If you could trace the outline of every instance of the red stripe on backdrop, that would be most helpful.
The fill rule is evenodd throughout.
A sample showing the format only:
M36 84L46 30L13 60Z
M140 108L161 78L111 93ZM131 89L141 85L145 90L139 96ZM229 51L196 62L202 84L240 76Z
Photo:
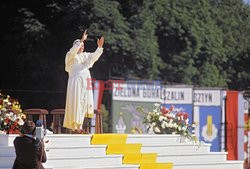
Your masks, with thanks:
M104 88L104 82L100 80L99 83L99 94L98 101L98 105L97 106L99 111L101 109L101 105L103 96Z
M230 160L237 160L238 156L238 152L237 147L238 143L237 138L238 134L237 130L238 122L238 91L227 91L226 111L226 121L227 125L226 132L227 139L226 143L227 153L228 151L227 159Z
M93 95L94 99L94 109L96 110L100 110L101 108L102 101L104 89L104 82L100 80L96 80L93 85L94 85L94 91Z

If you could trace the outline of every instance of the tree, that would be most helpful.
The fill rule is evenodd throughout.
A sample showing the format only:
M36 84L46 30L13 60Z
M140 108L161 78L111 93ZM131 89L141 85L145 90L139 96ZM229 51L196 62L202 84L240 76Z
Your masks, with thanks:
M223 33L218 29L212 17L212 8L208 2L204 0L195 1L191 0L176 1L172 0L159 0L157 4L159 5L158 22L157 34L159 39L160 53L162 59L166 62L167 66L162 72L161 77L169 82L189 84L205 86L209 86L210 84L200 80L201 73L203 69L205 70L207 64L216 65L214 68L219 72L219 79L212 79L219 81L215 84L220 84L220 86L226 86L225 82L222 83L221 80L226 81L223 72L221 75L220 66L226 59L223 51L221 38ZM206 78L212 77L210 74Z
M244 4L242 0L223 0L219 1L213 0L215 1L211 1L213 6L215 10L214 20L216 21L216 25L222 30L223 34L222 40L223 42L223 47L227 60L227 61L222 67L225 72L227 77L227 81L229 88L236 89L244 89L249 84L250 80L249 74L250 72L248 67L245 63L249 63L249 53L250 31L250 9L249 5Z
M151 13L154 7L154 2L148 0L144 0L142 5L141 8L138 8L138 13L130 17L129 20L131 25L131 29L134 31L131 33L134 38L134 45L133 52L132 52L135 62L134 72L134 76L147 79L157 79L159 78L160 70L165 66L162 60L159 56L159 52L158 39L156 35L156 15L153 14L155 13Z

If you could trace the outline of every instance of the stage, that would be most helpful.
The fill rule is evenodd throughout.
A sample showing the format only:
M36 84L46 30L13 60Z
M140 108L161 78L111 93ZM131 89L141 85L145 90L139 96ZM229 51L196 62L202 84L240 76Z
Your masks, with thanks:
M144 134L138 135L140 134L131 135L133 134L96 134L92 135L62 134L53 134L45 136L45 140L50 140L46 145L46 151L48 160L44 165L46 169L105 169L188 169L243 169L243 161L227 161L226 158L227 152L210 152L210 144L189 142L187 140L183 140L179 135L158 135L154 134L148 135ZM10 135L0 134L0 169L11 169L15 156L15 151L12 142L17 135Z

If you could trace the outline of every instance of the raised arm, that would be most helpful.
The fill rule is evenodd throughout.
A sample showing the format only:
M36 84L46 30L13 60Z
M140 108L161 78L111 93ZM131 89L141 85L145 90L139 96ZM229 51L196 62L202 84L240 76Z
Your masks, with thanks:
M73 46L68 53L70 55L74 55L72 56L76 55L80 48L81 46L82 48L83 43L87 38L88 34L87 36L87 30L85 30L83 34L81 39L78 39L74 41Z
M76 44L69 50L71 51L67 52L65 59L65 71L68 72L69 72L71 68L74 63L75 58L76 59L75 57L80 47L78 49L78 45L77 47L78 44ZM80 41L79 43L80 46Z
M73 61L75 69L80 70L86 68L91 68L93 65L99 58L103 52L103 47L104 39L102 36L101 38L97 40L98 47L95 52L91 53L85 53L85 59L84 56L81 62L78 61L80 60L73 59Z
M97 43L98 47L95 52L90 54L89 59L89 67L92 67L93 65L99 58L103 52L104 37L101 37L101 38L97 40Z
M73 46L67 53L66 55L65 62L65 69L68 73L69 71L69 70L73 63L74 63L75 57L80 49L83 45L83 43L87 38L88 34L87 36L87 30L85 30L83 34L81 39L78 39L74 41Z

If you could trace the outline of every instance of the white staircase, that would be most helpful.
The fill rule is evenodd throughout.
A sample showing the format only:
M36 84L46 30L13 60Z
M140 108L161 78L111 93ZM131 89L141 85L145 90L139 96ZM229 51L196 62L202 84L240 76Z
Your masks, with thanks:
M177 135L128 135L127 143L142 143L142 153L158 153L157 162L173 162L174 166L173 169L243 169L243 161L227 161L226 158L227 152L210 152L210 144L180 143L180 137ZM90 145L92 135L48 135L45 140L50 140L46 145L46 149L48 160L44 165L47 169L138 169L140 165L122 165L122 155L106 155L106 145ZM13 145L13 141L16 136L14 135L0 135L0 169L11 169L15 158L15 151Z

